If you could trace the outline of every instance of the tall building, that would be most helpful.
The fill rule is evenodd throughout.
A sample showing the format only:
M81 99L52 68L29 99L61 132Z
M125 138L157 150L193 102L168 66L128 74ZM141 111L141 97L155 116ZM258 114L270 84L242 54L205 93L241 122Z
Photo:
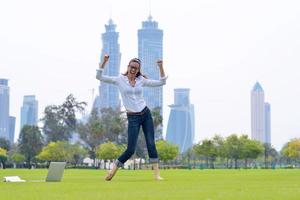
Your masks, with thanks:
M24 125L32 125L37 126L38 120L38 102L35 97L35 95L25 95L23 99L23 105L21 108L21 120L20 129L22 129Z
M156 61L163 58L163 31L158 28L158 22L152 20L150 15L147 20L142 22L142 28L138 30L138 56L141 61L141 71L150 79L154 79L158 80L160 77L159 67L157 66ZM163 88L161 87L152 88L148 87L149 88L144 88L143 93L147 106L151 109L158 107L161 108L161 114L162 116L163 100Z
M102 60L105 54L109 54L110 57L106 67L105 68L103 74L111 76L119 76L120 72L120 61L121 59L120 46L118 42L119 34L116 30L116 25L111 18L105 26L105 33L102 34L102 44L103 44L100 61ZM120 100L118 88L114 85L102 82L101 81L99 88L99 96L95 99L93 107L94 109L98 109L100 112L104 108L109 108L118 109L120 106Z
M256 82L251 92L251 138L255 140L259 141L263 143L271 143L270 138L271 138L270 125L271 124L270 119L270 104L266 103L265 104L264 91L259 82Z
M0 137L7 139L9 138L9 91L8 80L6 79L0 79Z
M166 140L170 142L179 146L180 153L184 152L193 146L195 128L194 105L190 104L189 95L190 89L184 88L174 89L174 104L169 106L171 109L169 118L168 122Z
M13 143L14 135L14 123L15 118L9 116L9 94L10 90L8 84L8 80L6 79L0 79L0 137L4 138L10 141L10 143Z
M11 116L9 118L9 132L8 139L12 145L13 141L14 143L15 133L15 126L16 118Z
M271 108L270 104L266 102L265 105L265 142L271 144Z

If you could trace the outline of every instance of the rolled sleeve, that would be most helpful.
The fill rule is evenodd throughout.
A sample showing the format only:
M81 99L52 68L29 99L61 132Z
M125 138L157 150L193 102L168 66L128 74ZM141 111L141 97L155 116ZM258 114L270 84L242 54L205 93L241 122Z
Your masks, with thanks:
M153 80L144 78L143 82L143 86L148 87L157 87L162 86L166 84L166 79L169 77L165 76L163 77L162 77L158 80Z
M104 69L99 69L97 70L96 79L97 79L104 82L108 83L117 84L118 77L114 76L109 76L103 75L103 73Z

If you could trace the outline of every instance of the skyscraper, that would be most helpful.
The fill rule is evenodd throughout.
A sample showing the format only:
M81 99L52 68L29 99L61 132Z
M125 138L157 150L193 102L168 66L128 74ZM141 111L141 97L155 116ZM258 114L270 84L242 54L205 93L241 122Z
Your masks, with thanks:
M116 24L114 24L112 19L109 19L108 24L105 25L106 32L102 34L102 44L103 44L100 61L104 56L105 54L109 54L110 57L106 67L105 68L103 74L111 76L118 76L120 72L120 58L121 60L120 46L118 42L119 33L116 30ZM111 108L116 109L120 107L120 103L119 92L117 87L111 84L101 82L99 88L99 96L95 99L93 107L94 109L98 109L100 111L104 108Z
M251 92L251 138L255 140L259 141L263 143L271 143L270 138L271 138L270 125L271 124L270 119L270 105L269 103L265 103L264 92L264 91L259 82L256 82Z
M271 144L271 108L270 104L266 102L265 105L265 143L267 143Z
M158 28L158 23L155 21L153 21L150 15L147 20L142 22L142 28L138 30L138 56L141 61L141 71L150 79L154 79L158 80L160 77L159 69L156 63L157 60L163 58L163 31ZM155 88L144 88L143 93L147 106L151 109L158 107L161 108L161 114L162 116L163 100L163 87L157 87Z
M38 102L35 98L35 95L25 95L23 99L23 105L21 108L21 122L20 128L21 130L24 125L34 125L36 126L38 122Z
M0 137L4 138L10 141L10 143L13 143L14 135L15 122L15 118L9 116L9 91L8 80L6 79L0 79Z
M168 122L166 140L170 142L179 146L180 153L184 152L193 146L195 128L194 105L190 104L189 95L190 89L184 88L174 89L174 104L169 106L171 110Z
M9 119L9 132L8 139L12 145L13 141L14 143L15 133L15 124L16 118L12 116L10 116Z
M0 79L0 137L2 137L6 139L9 139L9 93L8 80L6 79Z

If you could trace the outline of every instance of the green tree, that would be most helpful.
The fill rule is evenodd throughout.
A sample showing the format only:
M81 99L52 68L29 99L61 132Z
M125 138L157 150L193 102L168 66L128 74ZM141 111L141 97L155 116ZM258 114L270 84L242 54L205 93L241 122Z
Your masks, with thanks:
M101 110L101 124L103 128L105 141L102 142L113 141L119 144L125 144L127 140L126 117L124 112L120 111L120 109L118 109L106 108Z
M232 160L234 160L234 165L237 170L238 166L238 160L242 158L242 144L239 138L236 134L232 134L226 138L225 143L224 143L227 154L228 157Z
M20 133L19 140L19 144L18 145L21 153L25 156L28 168L31 168L31 162L34 158L41 150L43 146L43 138L41 133L38 127L36 126L34 126L24 125Z
M172 160L176 158L178 156L179 152L179 148L178 146L166 141L162 140L156 142L156 146L159 158L165 163L170 160Z
M63 103L62 105L51 105L46 107L44 111L44 116L42 119L43 123L44 121L43 131L47 138L47 143L48 143L52 141L67 141L70 139L71 135L76 128L76 114L79 110L79 112L83 112L85 108L86 104L86 102L78 102L72 94L70 94Z
M250 140L248 137L248 136L245 135L240 137L240 141L242 146L241 157L242 158L245 160L245 168L248 168L248 160L251 159L255 159L264 152L264 148L262 144L258 141L254 140Z
M210 166L210 168L214 168L214 162L217 156L217 149L215 145L213 140L206 139L204 140L198 144L197 143L194 147L194 151L195 149L196 154L201 156L201 155L205 157L207 167Z
M8 140L4 138L0 138L0 148L2 148L8 151L9 151L11 146L9 141Z
M8 158L17 164L19 164L23 162L24 160L25 162L25 156L23 154L16 152L14 153Z
M96 149L98 145L102 143L105 140L103 124L99 115L96 109L93 109L86 123L79 123L77 127L77 132L79 133L80 137L85 143L87 146L89 150L89 157L94 160L94 165L95 163L96 153Z
M86 151L78 144L70 144L69 142L65 141L60 141L56 142L51 142L46 146L45 146L41 152L37 157L40 160L51 162L49 161L63 161L71 163L75 165L76 166L79 162L86 155Z
M7 158L7 154L6 153L7 151L6 150L0 147L0 163L2 166L4 170L6 167L5 162L6 164Z
M272 145L268 143L264 143L264 158L265 168L268 168L268 163L269 163L273 162L274 165L274 163L278 157L278 153L274 147L272 147Z
M152 109L151 114L152 114L153 122L155 133L155 139L157 140L161 140L163 139L162 132L162 125L161 127L163 120L163 118L161 114L161 108L159 107L154 107L156 108Z
M291 139L283 149L282 151L285 156L286 156L292 160L294 160L294 162L299 162L300 156L300 139L298 138L294 138L296 139Z
M115 143L111 142L107 142L98 146L96 154L98 159L103 159L105 163L109 160L113 160L117 158L121 153L124 149L125 148L121 145L116 145ZM104 166L106 166L105 164Z

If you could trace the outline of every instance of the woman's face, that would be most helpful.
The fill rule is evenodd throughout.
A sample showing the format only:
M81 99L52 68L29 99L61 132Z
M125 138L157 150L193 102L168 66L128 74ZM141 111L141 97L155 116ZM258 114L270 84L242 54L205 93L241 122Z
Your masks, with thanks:
M132 76L136 76L136 75L140 70L140 68L139 63L135 62L130 62L128 66L128 75Z

